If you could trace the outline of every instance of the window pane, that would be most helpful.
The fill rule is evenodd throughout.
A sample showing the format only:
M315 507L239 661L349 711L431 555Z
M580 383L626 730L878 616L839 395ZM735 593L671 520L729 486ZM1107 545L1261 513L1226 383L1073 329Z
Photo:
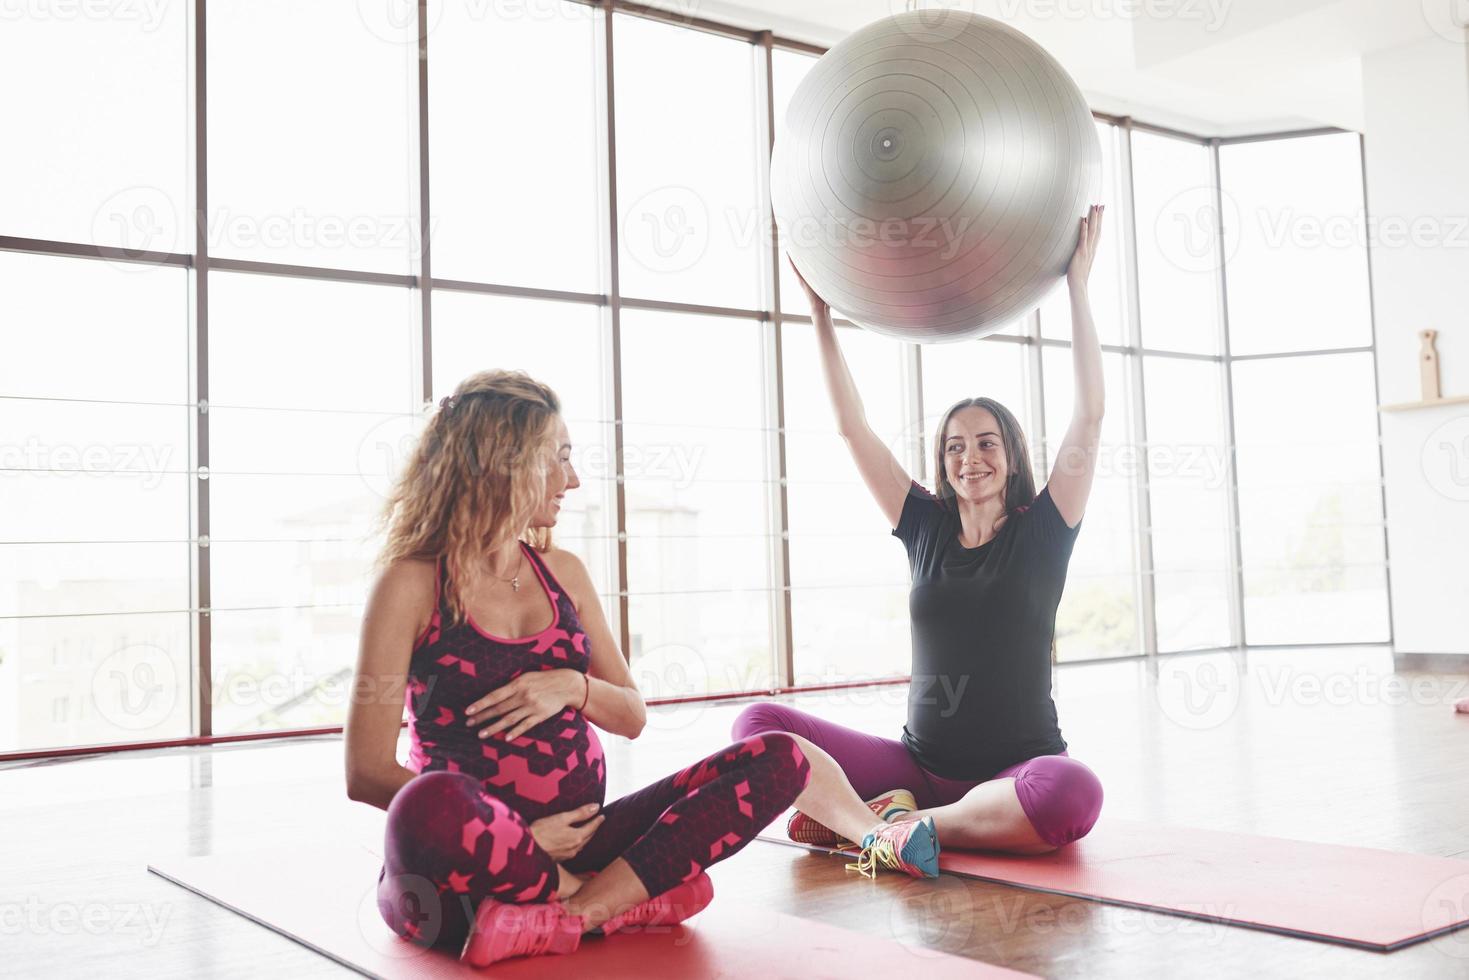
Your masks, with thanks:
M189 615L186 611L148 615L46 616L23 619L0 619L0 705L0 752L175 738L189 735L191 669ZM92 583L92 598L119 583ZM28 612L42 607L40 602L23 593Z
M188 146L187 3L99 4L30 3L6 6L0 35L0 92L0 132L4 132L7 150L0 154L0 235L95 243L142 251L193 251L188 225Z
M1372 343L1359 136L1351 133L1230 145L1219 148L1225 212L1227 280L1232 354L1246 354L1368 345Z
M762 408L762 326L758 322L628 310L622 316L624 442L627 454L643 462L626 473L629 612L633 656L667 657L671 649L692 650L708 675L711 691L767 686L772 675L769 490Z
M604 602L610 624L616 622L615 470L610 393L606 389L604 367L610 360L599 307L528 300L438 290L434 295L434 401L451 393L464 378L478 371L498 368L522 370L553 388L561 402L573 445L572 460L582 485L568 495L553 535L556 545L576 553L586 565L598 590L608 597ZM625 455L630 472L643 463L633 454Z
M363 613L361 604L332 608L282 608L246 611L219 611L213 615L212 637L215 653L213 703L216 734L225 734L340 725L345 719Z
M1102 169L1102 202L1108 209L1103 225L1103 242L1095 258L1089 281L1089 291L1097 333L1101 343L1119 345L1126 342L1126 314L1124 280L1126 272L1119 214L1115 203L1118 199L1117 128L1109 124L1096 122L1101 149ZM1062 279L1040 306L1040 322L1042 337L1071 340L1071 324L1069 294Z
M904 552L860 477L838 430L822 377L814 327L791 323L782 326L784 368L788 515L794 662L797 683L825 683L907 673L911 659L907 609L908 571ZM907 456L906 438L914 434L903 427L903 371L905 344L860 329L838 328L841 349L862 398L869 423L903 462ZM861 619L862 629L846 626Z
M411 178L411 163L417 159L416 128L409 109L416 92L416 32L412 19L394 25L389 17L363 15L355 4L277 0L213 0L209 6L208 34L209 246L213 255L281 263L407 273L418 252L417 188ZM386 5L359 5L362 11L380 12Z
M772 64L773 82L772 88L775 132L774 137L777 142L781 139L787 109L797 87L817 61L816 57L788 50L774 49L772 53ZM782 311L804 316L809 313L809 305L797 278L783 254L780 265L780 299Z
M599 217L594 24L603 13L593 6L555 1L530 8L445 4L432 36L430 96L433 233L433 274L438 278L502 283L588 292L598 292ZM514 98L486 97L486 93L513 93Z
M115 266L96 261L0 252L0 446L0 751L170 737L186 734L189 721L189 469L187 385L188 287L185 271L171 267Z
M187 400L190 297L186 271L174 267L113 264L98 261L0 251L0 390L7 396L183 403Z
M222 732L340 723L346 702L331 702L323 686L353 664L361 597L366 594L378 542L371 533L402 453L383 449L402 446L413 430L414 293L407 289L214 272L211 278L210 311L212 594L214 682L220 696L236 700L218 702ZM234 686L268 682L281 695L241 696ZM296 706L282 714L268 709L289 700Z
M1366 353L1238 362L1233 366L1247 641L1252 644L1386 641L1388 637L1381 485L1372 354Z
M1135 130L1132 134L1133 189L1137 236L1140 314L1143 345L1150 348L1215 354L1219 352L1218 309L1219 234L1208 148L1198 144Z
M757 168L766 155L756 142L754 84L755 48L748 43L625 15L615 18L618 193L621 291L622 295L744 308L757 308L761 237L767 224L758 206Z
M1071 557L1065 591L1058 610L1056 633L1057 656L1060 661L1140 653L1141 646L1137 631L1137 549L1135 521L1135 455L1128 439L1127 412L1128 398L1123 354L1102 354L1108 407L1104 420L1096 473L1079 535ZM1043 355L1046 431L1045 447L1046 475L1053 466L1071 417L1074 401L1073 363L1070 348L1044 348ZM1037 478L1038 491L1048 477Z
M1228 513L1227 448L1224 435L1221 366L1214 363L1164 358L1144 359L1148 443L1147 462L1150 485L1151 533L1158 642L1160 653L1229 645L1229 595L1233 573L1230 556L1231 532Z

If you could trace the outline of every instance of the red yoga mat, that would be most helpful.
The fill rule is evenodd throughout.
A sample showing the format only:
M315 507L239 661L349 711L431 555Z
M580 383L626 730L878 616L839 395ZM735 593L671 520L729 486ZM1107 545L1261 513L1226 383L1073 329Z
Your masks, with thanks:
M1082 840L1045 855L1027 856L948 850L941 852L940 867L945 872L1066 896L1262 930L1382 952L1395 950L1469 925L1469 861L1105 818ZM779 821L759 837L763 841L836 854L849 861L852 853L793 843L783 835Z
M399 980L452 978L585 976L645 980L655 978L907 976L920 971L926 980L941 978L1025 978L1031 975L924 948L911 948L871 933L859 933L723 899L718 894L708 909L679 927L587 939L575 954L506 960L484 971L459 963L456 953L420 948L392 933L378 916L374 893L382 858L360 845L325 842L319 845L164 860L148 870L367 976Z

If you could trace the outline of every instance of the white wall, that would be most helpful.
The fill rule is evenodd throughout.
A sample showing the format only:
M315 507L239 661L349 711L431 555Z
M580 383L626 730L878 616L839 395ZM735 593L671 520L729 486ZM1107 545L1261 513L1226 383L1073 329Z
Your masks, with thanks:
M1443 395L1469 395L1469 38L1436 38L1366 55L1363 64L1368 209L1376 224L1372 253L1379 386L1383 404L1420 399L1419 330L1437 329ZM1469 654L1469 415L1469 404L1382 414L1382 431L1395 643L1398 654Z

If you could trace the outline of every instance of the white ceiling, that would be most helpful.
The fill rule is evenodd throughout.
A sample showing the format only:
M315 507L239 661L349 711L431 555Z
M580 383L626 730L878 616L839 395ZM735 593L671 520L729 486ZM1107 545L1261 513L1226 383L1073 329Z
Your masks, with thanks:
M652 0L656 6L827 46L864 24L911 7L959 7L1000 19L1028 34L1057 57L1078 82L1094 109L1202 134L1223 136L1325 126L1362 130L1361 58L1368 52L1424 40L1466 45L1462 25L1450 22L1450 12L1465 0L916 0Z

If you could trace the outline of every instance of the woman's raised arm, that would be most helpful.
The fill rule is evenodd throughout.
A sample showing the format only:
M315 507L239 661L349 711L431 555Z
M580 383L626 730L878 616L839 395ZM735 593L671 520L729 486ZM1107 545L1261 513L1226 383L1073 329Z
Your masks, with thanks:
M889 448L873 430L867 421L860 397L840 349L829 306L804 279L797 269L797 275L810 303L824 378L837 420L839 433L848 446L859 473L892 528L897 527L912 480Z
M1095 255L1101 243L1102 207L1094 205L1080 222L1078 244L1068 269L1067 282L1070 296L1073 332L1072 345L1075 397L1072 416L1047 484L1058 512L1069 527L1076 527L1082 519L1093 483L1100 440L1105 401L1102 355L1090 305L1087 284Z

